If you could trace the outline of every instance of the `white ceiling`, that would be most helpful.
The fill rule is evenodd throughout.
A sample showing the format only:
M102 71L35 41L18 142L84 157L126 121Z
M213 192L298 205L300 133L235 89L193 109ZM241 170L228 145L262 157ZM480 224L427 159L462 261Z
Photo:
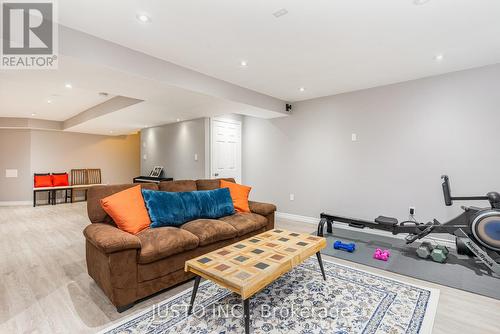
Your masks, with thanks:
M141 0L65 0L59 2L59 21L64 25L255 91L287 101L295 101L356 90L500 62L500 0L431 0L420 6L413 5L414 0L254 0L250 1L236 0ZM264 117L277 117L275 112L199 93L211 94L209 90L196 92L174 86L148 73L152 58L145 57L141 65L147 72L132 71L130 67L112 69L103 63L93 63L77 52L75 58L59 54L59 69L50 71L0 71L0 117L31 117L48 120L63 121L114 96L120 95L145 101L135 105L86 121L67 130L103 134L125 134L147 127L183 120L229 113L241 113ZM135 18L138 13L150 14L152 22L144 25ZM272 14L284 7L289 13L277 19ZM438 54L445 54L441 62L433 58ZM241 60L249 62L247 67L240 67ZM109 97L99 96L99 92L109 92ZM64 88L65 83L72 83L73 89ZM226 94L227 86L218 86ZM97 52L91 47L88 54Z
M213 116L228 113L239 113L267 117L266 111L258 108L217 98L175 87L153 80L93 64L84 63L77 59L60 55L58 69L47 71L16 71L8 70L0 71L0 117L31 118L58 121L63 121L111 98L120 95L145 101L86 121L65 130L69 131L109 135L122 135L137 131L143 128L171 123L182 120ZM101 97L98 92L107 92L109 97ZM72 85L71 90L65 87L66 82ZM46 103L49 98L52 103Z
M249 106L228 101L220 100L212 98L199 96L183 103L181 108L179 103L177 108L165 108L166 104L156 101L148 100L90 120L67 129L69 131L95 134L114 135L120 135L133 133L141 129L181 121L234 113L258 115L258 109ZM266 118L264 111L261 116Z
M500 0L432 0L421 6L414 5L414 0L251 0L179 0L175 1L139 0L65 0L59 2L59 19L62 24L122 45L274 97L293 101L351 91L500 62ZM136 19L137 12L151 15L152 23L142 25ZM285 7L289 13L277 19L271 14ZM435 54L445 54L443 62L434 61ZM240 68L240 60L247 60L247 68ZM299 92L299 87L306 87L304 92Z
M100 84L88 89L91 82L97 83L98 79L91 76L96 73L82 71L77 67L70 68L62 61L60 71L0 71L0 117L38 118L48 120L63 121L97 104L104 102L113 96L104 97L99 95ZM65 87L66 83L71 83L74 88L70 89Z

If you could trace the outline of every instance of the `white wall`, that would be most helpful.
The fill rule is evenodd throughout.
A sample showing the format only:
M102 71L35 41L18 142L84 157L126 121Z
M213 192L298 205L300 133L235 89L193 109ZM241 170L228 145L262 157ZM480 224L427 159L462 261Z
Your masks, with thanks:
M440 179L441 174L448 174L452 182L452 192L457 195L481 195L493 190L500 191L499 156L500 93L500 65L496 65L393 85L295 103L292 116L273 120L244 117L243 182L253 186L252 198L277 203L278 211L317 218L322 211L369 219L381 214L406 219L409 205L416 206L417 218L430 219L434 217L441 219L450 218L461 211L458 203L452 208L444 207ZM351 133L358 134L358 142L351 142ZM289 193L295 193L295 201L289 201ZM485 206L486 202L476 203Z
M184 179L198 179L205 178L206 168L206 164L209 159L206 152L206 119L201 118L193 120L174 123L162 126L145 129L141 130L141 169L142 175L148 175L154 166L163 166L167 177L172 177L177 180ZM195 162L195 153L199 158Z
M28 200L31 195L31 191L33 184L30 166L30 147L31 143L29 130L14 130L0 129L0 202L7 201L12 202ZM17 169L18 173L18 178L6 178L5 169Z
M101 168L103 183L115 184L132 182L133 177L138 176L140 171L139 150L139 135L113 137L56 131L26 130L12 130L0 129L0 202L27 201L32 201L33 173L60 172L68 172L72 169L81 168ZM18 169L18 178L5 178L5 169ZM40 193L40 198L44 197Z
M39 131L33 130L31 134L31 168L33 173L48 172L68 172L72 169L85 168L101 168L102 183L109 184L132 183L132 179L140 174L139 149L139 135L121 136L106 136L64 132L48 131Z
M154 166L163 166L166 172L166 176L171 177L177 180L188 179L197 179L210 178L210 121L207 117L193 120L179 122L141 130L141 171L142 175L148 175ZM243 116L238 114L225 114L216 117L220 119L229 119L239 121L243 123ZM196 153L198 157L198 161L193 158Z

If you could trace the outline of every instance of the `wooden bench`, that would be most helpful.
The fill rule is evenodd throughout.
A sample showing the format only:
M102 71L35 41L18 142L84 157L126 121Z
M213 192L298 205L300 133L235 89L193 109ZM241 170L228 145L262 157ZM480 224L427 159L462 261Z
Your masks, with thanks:
M33 188L34 197L33 201L33 205L35 208L36 204L36 194L40 192L48 192L49 194L49 204L55 205L57 203L55 202L56 196L56 191L61 190L88 190L88 189L93 186L100 185L102 184L90 184L86 185L71 185L67 186L49 187L41 187ZM71 203L73 203L73 199L71 197ZM67 204L67 199L68 197L67 196L65 201Z
M87 199L87 192L89 188L101 184L101 169L71 169L71 185L66 186L46 187L33 187L33 207L36 207L36 197L37 193L42 192L46 192L49 194L48 198L49 204L54 205L56 204L56 195L57 191L70 191L70 196L68 197L67 192L64 199L66 204L69 198L72 204L75 200L75 192L80 191L85 191L85 202ZM50 175L48 174L34 174L37 175Z

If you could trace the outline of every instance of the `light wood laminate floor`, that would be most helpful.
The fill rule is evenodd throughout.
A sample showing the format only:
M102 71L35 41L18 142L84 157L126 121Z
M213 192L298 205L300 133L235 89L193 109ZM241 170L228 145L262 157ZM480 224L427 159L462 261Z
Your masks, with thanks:
M134 313L138 312L179 292L192 286L192 281L162 293L137 305L124 313L118 314L101 291L87 274L86 269L83 230L88 223L85 203L76 203L53 206L29 207L0 207L0 298L0 333L94 333ZM458 290L414 279L365 266L325 256L324 260L329 260L414 284L440 289L441 293L433 333L500 333L500 301ZM299 232L313 232L316 226L291 221L279 221L276 226Z

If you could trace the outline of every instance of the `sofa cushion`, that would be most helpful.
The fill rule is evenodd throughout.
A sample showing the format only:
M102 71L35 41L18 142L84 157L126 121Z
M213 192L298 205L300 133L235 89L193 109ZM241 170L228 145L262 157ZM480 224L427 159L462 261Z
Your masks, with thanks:
M171 279L169 276L175 272L184 272L185 262L196 257L232 244L239 241L249 238L265 231L264 228L251 233L235 238L217 242L204 246L200 246L194 249L152 262L143 264L139 263L137 267L138 275L138 281L139 283L150 281L162 277L167 281ZM185 279L180 279L176 281L176 284L185 281ZM172 285L165 285L163 289L167 288ZM148 291L148 295L152 294Z
M230 216L220 218L219 220L223 221L231 225L236 229L239 236L255 231L266 226L268 222L266 218L260 215L253 213L241 213L239 212L235 214Z
M215 242L229 239L233 238L237 236L237 231L232 225L227 223L220 220L206 219L198 219L182 225L181 229L186 230L198 237L200 246L203 246L211 244Z
M206 179L196 180L197 190L212 190L220 188L220 180L224 180L230 182L235 182L234 178L222 178L220 179Z
M183 192L196 191L197 189L196 182L193 180L177 180L173 181L164 181L159 184L159 191L178 192Z
M186 230L174 227L161 227L159 228L149 228L144 230L137 234L137 236L141 243L141 248L139 256L139 263L150 263L160 259L196 248L199 243L199 239L194 235Z
M151 220L151 227L172 226L180 226L185 223L194 220L202 218L214 219L233 214L234 208L229 190L224 188L208 191L178 192L168 192L143 190L143 195Z

